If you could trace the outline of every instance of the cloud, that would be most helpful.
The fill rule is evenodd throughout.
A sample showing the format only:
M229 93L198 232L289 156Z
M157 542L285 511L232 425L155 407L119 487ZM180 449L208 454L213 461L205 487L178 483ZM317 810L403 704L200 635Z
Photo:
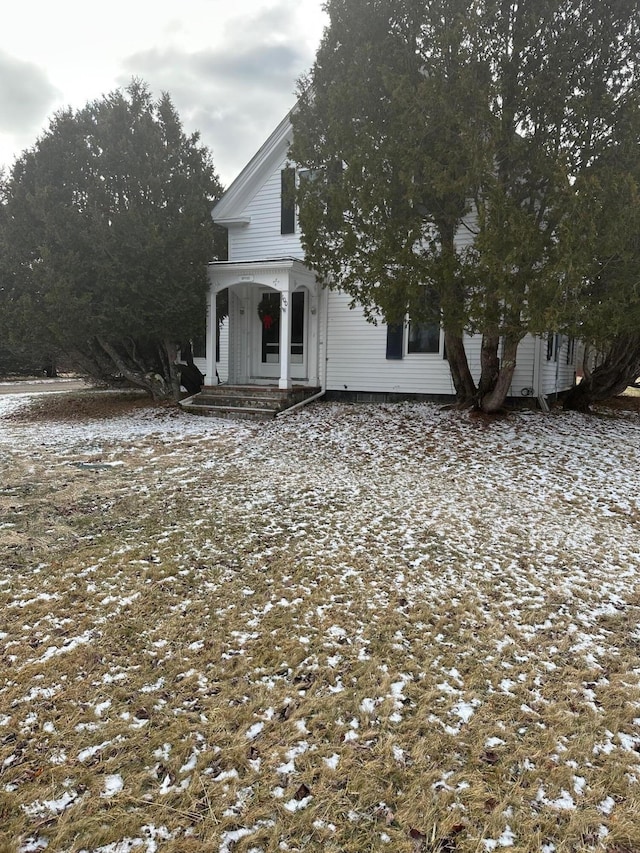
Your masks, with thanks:
M131 55L123 62L119 85L125 86L134 75L145 80L154 93L169 92L187 131L199 130L204 144L212 149L216 167L224 183L228 184L248 161L295 102L295 82L313 61L313 50L299 36L299 24L288 3L261 10L252 15L236 16L224 24L218 46L191 52L174 48L156 48Z
M40 128L44 122L51 107L61 95L49 80L45 72L37 64L16 58L0 50L0 133L21 137Z

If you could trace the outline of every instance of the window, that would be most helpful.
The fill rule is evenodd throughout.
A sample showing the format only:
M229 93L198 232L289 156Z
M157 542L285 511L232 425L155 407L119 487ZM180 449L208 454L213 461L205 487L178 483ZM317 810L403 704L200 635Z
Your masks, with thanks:
M320 169L306 169L298 171L298 177L300 184L306 181L315 182L315 181L323 179L324 175L324 171Z
M440 354L441 329L438 323L421 324L408 322L387 326L386 360L402 360L405 355L420 354Z
M411 305L416 315L421 320L412 320L410 316L406 316L403 323L387 325L387 359L402 359L405 355L424 354L441 354L441 334L439 298L435 290L426 286L417 289L412 296Z
M547 361L557 361L558 355L559 335L551 333L548 333L547 338L547 348L546 357Z
M291 364L302 364L304 359L305 306L305 292L301 290L291 294Z
M281 294L274 291L264 291L257 309L262 325L261 352L261 363L266 364L278 364L280 360L279 355L281 304Z
M436 323L422 324L409 322L407 351L409 354L416 353L439 353L440 349L440 325Z
M295 169L290 167L281 170L281 234L285 235L295 233Z
M440 301L437 293L431 286L420 287L410 303L407 342L407 354L440 354L440 339L441 335L440 320Z
M321 168L303 169L298 172L298 178L299 186L317 184L319 199L324 205L324 214L329 228L341 228L343 224L343 205L340 199L340 189L344 165L341 160L332 160Z
M576 339L571 336L568 340L567 344L566 365L575 365L576 343Z

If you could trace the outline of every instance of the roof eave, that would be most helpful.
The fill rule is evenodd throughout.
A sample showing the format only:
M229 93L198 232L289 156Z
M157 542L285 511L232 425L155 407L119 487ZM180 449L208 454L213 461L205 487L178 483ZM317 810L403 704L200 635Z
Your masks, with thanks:
M284 142L288 142L291 132L291 114L295 111L295 107L288 113L224 193L220 199L214 206L211 214L214 222L221 224L248 224L242 212L259 187L263 173L272 167L271 161L275 156L279 157Z

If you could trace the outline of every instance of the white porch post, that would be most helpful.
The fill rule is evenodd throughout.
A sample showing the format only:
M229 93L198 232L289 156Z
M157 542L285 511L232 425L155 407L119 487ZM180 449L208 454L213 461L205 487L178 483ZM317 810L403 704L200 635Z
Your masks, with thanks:
M280 324L279 356L280 360L280 368L279 389L288 389L292 388L290 365L291 335L291 282L289 277L286 289L282 290L280 304L281 311Z
M217 384L216 371L216 353L217 331L216 292L215 286L211 285L209 291L207 318L206 357L206 377L205 382L209 385L213 385Z

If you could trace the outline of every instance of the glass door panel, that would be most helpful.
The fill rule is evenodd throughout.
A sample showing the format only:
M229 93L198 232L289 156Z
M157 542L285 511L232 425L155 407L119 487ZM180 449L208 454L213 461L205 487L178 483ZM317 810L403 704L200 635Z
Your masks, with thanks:
M261 345L261 364L279 364L280 316L280 294L276 292L264 292L260 304L260 314L262 330Z
M302 364L304 360L305 313L305 291L295 291L291 297L291 364Z

